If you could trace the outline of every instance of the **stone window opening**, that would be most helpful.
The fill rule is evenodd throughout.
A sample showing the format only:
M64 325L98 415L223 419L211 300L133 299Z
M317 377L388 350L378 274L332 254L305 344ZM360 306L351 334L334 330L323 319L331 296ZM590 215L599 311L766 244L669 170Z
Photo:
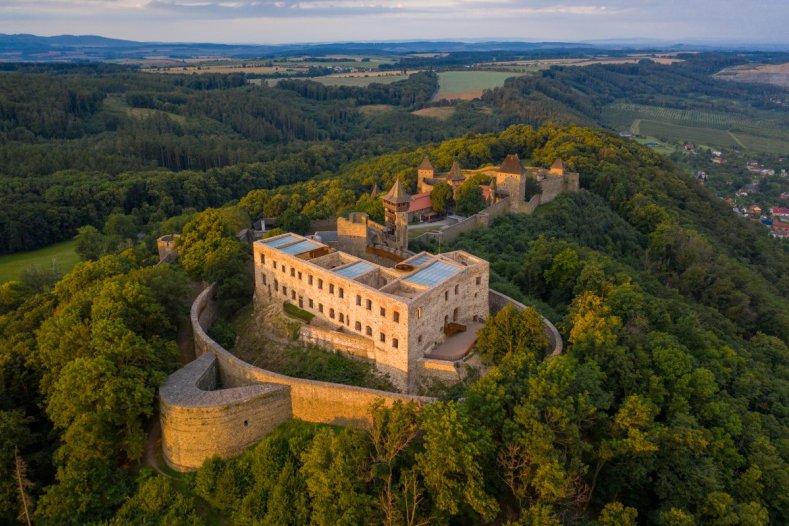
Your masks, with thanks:
M344 289L341 287L340 287L338 292L339 298L344 298Z
M284 265L281 265L281 267L282 273L286 273L286 265L282 264Z
M382 332L381 331L379 338L381 343L385 343L386 341L386 335Z
M290 272L291 277L295 277L295 268L293 267L291 267Z
M335 318L335 312L333 308L330 308L329 313L330 318L333 319Z
M445 301L448 301L448 291L445 291Z
M361 306L361 299L362 299L360 295L357 295L356 298L356 304L357 306Z
M330 294L334 294L335 287L334 284L329 284L329 292Z
M324 309L323 304L319 304L319 312L322 313L324 312Z
M265 274L263 274L261 275L262 279L262 282L265 286L267 283L267 278Z
M274 290L278 292L279 290L278 280L275 279L274 282Z
M366 306L367 310L372 310L372 301L368 299L367 301L366 299Z
M361 332L362 328L361 322L357 321L356 323L355 321L355 330L359 332Z
M372 328L370 326L366 326L366 335L372 337Z
M476 285L481 285L481 277L477 276L479 277L476 277Z
M300 270L298 273L298 279L301 280L302 280L302 273Z
M394 348L398 348L398 345L399 343L397 338L393 338L392 341L392 347Z
M318 286L319 290L322 290L323 288L323 280L319 278L318 281Z
M314 308L314 304L313 299L308 299L308 304L309 308Z
M419 335L418 338L418 343L421 344L423 340L423 336L421 335Z
M275 270L277 268L277 264L275 260L272 260L272 266Z
M344 323L345 321L344 315L343 313L339 313L339 321L340 323Z
M300 295L298 300L299 304L299 308L303 308L303 297L301 296Z
M458 308L455 308L453 312L453 320L455 323L458 319Z
M455 285L454 292L455 295L457 296L459 293L459 285Z
M244 420L243 425L246 427L248 427L248 420Z
M381 317L385 317L386 313L386 309L384 307L380 307L380 315Z
M445 315L444 320L444 327L446 327L448 325L449 319L448 315Z
M291 296L294 301L296 298L296 291L292 289L291 292Z
M399 323L400 317L399 313L398 311L394 311L393 314L393 320L395 323Z
M265 262L265 255L261 253L259 255L259 262L262 264L266 263Z
M309 285L313 285L313 277L312 275L308 275L308 283Z
M287 286L284 286L283 284L282 291L285 296L287 296Z
M417 308L417 319L421 319L422 317L423 312L423 308L421 306Z

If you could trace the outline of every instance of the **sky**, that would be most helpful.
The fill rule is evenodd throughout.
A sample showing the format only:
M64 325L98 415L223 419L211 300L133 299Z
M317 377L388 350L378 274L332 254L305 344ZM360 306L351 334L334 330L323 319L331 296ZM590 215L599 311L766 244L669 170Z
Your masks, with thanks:
M142 41L238 43L259 44L309 42L411 40L506 40L571 42L624 39L697 42L787 44L789 40L789 0L380 0L0 0L0 33L30 33L40 35L87 34Z

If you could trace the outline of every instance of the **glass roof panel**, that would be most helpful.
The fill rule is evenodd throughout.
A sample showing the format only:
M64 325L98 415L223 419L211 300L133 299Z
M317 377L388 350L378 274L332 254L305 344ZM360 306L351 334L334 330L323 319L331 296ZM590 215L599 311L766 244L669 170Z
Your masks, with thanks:
M308 240L304 240L297 243L280 248L279 250L285 253L293 255L297 254L318 248L322 246L321 244Z
M298 241L300 238L290 234L283 237L269 240L264 240L261 242L270 246L276 248L295 241Z
M425 264L433 259L430 255L426 254L422 254L411 260L408 263L415 266L420 266Z
M462 269L453 265L440 261L436 261L412 274L402 280L412 283L429 286L434 286L459 273Z
M375 267L370 264L365 262L359 261L334 271L337 274L349 278L354 278L371 270Z

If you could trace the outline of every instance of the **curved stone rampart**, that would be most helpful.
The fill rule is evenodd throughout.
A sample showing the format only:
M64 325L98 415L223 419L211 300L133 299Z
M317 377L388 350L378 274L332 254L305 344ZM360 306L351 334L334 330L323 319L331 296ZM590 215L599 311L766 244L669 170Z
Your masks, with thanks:
M160 417L162 425L162 448L164 460L174 469L182 471L198 468L206 458L216 455L225 458L237 455L269 433L278 425L290 419L292 414L288 387L276 384L257 384L226 389L217 389L217 358L210 354L204 354L170 376L160 390Z
M276 426L294 417L307 421L340 425L360 426L369 421L369 406L378 399L389 405L397 400L430 403L436 398L394 393L358 387L291 377L265 370L247 363L225 349L207 335L206 329L214 323L218 314L213 297L215 289L213 285L203 291L193 302L190 315L197 359L170 376L160 390L160 401L163 451L166 462L175 469L184 471L198 468L206 458L216 455L227 457L236 455L271 432ZM491 289L489 293L491 314L508 304L522 310L525 305ZM547 320L543 319L554 355L562 352L562 340L556 328Z
M196 354L201 355L207 353L213 354L218 360L220 378L224 386L232 387L260 383L269 383L289 386L291 399L293 417L308 421L344 425L361 425L368 421L370 404L379 399L383 399L385 403L391 403L397 400L424 403L434 401L434 398L395 393L333 383L291 377L259 368L245 362L222 347L207 335L205 330L216 318L216 307L213 300L214 287L212 286L202 292L192 305L191 318L194 333Z

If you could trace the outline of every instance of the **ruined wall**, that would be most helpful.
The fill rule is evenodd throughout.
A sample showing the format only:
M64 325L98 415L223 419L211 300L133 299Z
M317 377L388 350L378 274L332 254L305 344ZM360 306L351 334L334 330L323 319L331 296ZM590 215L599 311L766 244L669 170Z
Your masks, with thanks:
M217 390L217 360L212 354L205 354L171 375L160 389L160 419L162 426L162 446L163 458L171 468L181 471L198 469L205 459L216 455L222 458L236 456L274 430L276 426L289 420L292 416L288 386L269 384L260 384Z
M390 404L397 400L425 403L435 400L431 398L402 394L318 381L290 377L269 371L250 365L224 349L206 334L200 319L210 319L212 316L201 316L205 310L211 311L215 309L213 302L214 285L200 294L192 306L191 318L195 337L196 354L201 355L209 352L217 357L221 381L224 386L231 387L247 385L255 383L270 383L290 386L292 416L306 421L346 425L361 426L369 420L369 405L378 399L383 399L385 403Z
M372 339L327 327L315 325L306 324L301 327L299 332L300 338L303 342L313 344L331 350L337 350L355 357L371 361L375 361L375 347Z

